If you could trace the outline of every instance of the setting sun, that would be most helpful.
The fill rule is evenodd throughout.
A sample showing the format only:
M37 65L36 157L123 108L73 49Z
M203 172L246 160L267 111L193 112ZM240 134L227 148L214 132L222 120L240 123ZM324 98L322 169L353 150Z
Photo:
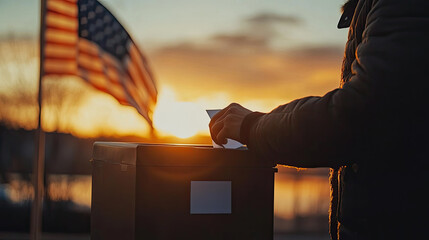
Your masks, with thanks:
M160 134L169 134L181 138L188 138L193 136L200 132L208 132L208 125L209 119L203 107L197 103L193 102L182 102L177 100L173 90L167 87L160 93L158 103L153 117L154 119L154 126Z

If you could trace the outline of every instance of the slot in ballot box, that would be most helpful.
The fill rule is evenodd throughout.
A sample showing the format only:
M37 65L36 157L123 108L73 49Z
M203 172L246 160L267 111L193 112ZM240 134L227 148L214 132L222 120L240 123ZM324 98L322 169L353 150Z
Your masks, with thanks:
M210 146L176 145L142 144L95 142L93 150L93 157L91 223L91 240L108 239L264 239L273 239L273 210L274 174L277 170L273 162L268 159L258 159L247 150L215 149Z

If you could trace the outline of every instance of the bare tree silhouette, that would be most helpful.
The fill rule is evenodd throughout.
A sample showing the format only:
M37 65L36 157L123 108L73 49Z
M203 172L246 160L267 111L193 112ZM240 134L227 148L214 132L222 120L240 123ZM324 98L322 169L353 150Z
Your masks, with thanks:
M8 126L15 128L20 128L33 129L37 124L37 115L38 111L37 100L37 84L38 59L37 42L29 38L19 38L12 35L0 40L0 79L2 87L0 91L0 119ZM71 123L67 117L68 114L72 114L79 106L86 93L83 89L81 89L70 81L64 81L67 77L54 76L44 77L43 88L43 107L46 107L46 113L43 117L52 125L49 129L66 132Z
M6 126L16 128L34 128L37 124L37 109L38 111L37 101L37 44L29 38L18 38L13 35L9 35L0 41L0 79L2 87L0 91L0 119Z
M38 115L37 90L38 82L38 48L36 40L28 37L19 37L9 34L8 36L0 37L0 80L1 84L0 93L0 123L7 128L19 129L24 128L28 130L36 128ZM73 84L73 80L79 80L75 78L55 76L44 77L43 84L43 109L42 126L49 124L49 131L69 132L72 124L70 116L76 113L87 92L78 85ZM5 145L12 143L3 140L1 148L11 153L5 154L1 154L0 174L4 177L4 173L7 168L13 164L11 159L2 159L6 156L21 156L29 153L25 153L17 148ZM50 146L47 146L47 157L51 157L54 162L60 165L58 140L53 139ZM31 164L32 158L24 157L19 157L14 164L23 165ZM51 135L55 138L57 134ZM30 177L24 177L26 180ZM26 162L21 161L30 161L30 163Z

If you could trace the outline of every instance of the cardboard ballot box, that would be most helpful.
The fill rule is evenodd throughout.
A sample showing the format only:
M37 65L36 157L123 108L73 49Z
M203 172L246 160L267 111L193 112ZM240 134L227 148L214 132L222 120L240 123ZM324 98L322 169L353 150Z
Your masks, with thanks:
M273 239L273 202L275 169L273 162L268 159L258 159L247 150L215 149L209 146L140 144L95 142L93 152L93 159L91 223L91 240L104 239L216 239Z

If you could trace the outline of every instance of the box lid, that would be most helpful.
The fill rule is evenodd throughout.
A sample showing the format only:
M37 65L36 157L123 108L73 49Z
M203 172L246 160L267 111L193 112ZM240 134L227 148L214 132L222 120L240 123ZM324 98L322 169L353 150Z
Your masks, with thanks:
M230 149L214 148L209 145L168 144L125 143L113 142L95 142L93 149L93 160L102 161L111 163L148 166L190 166L201 167L205 166L210 167L264 167L271 167L275 166L273 160L257 158L252 152L246 149Z
M124 164L135 165L136 161L137 152L137 146L140 144L134 143L110 142L95 142L93 146L93 154L92 159L94 160L108 162L113 163Z

